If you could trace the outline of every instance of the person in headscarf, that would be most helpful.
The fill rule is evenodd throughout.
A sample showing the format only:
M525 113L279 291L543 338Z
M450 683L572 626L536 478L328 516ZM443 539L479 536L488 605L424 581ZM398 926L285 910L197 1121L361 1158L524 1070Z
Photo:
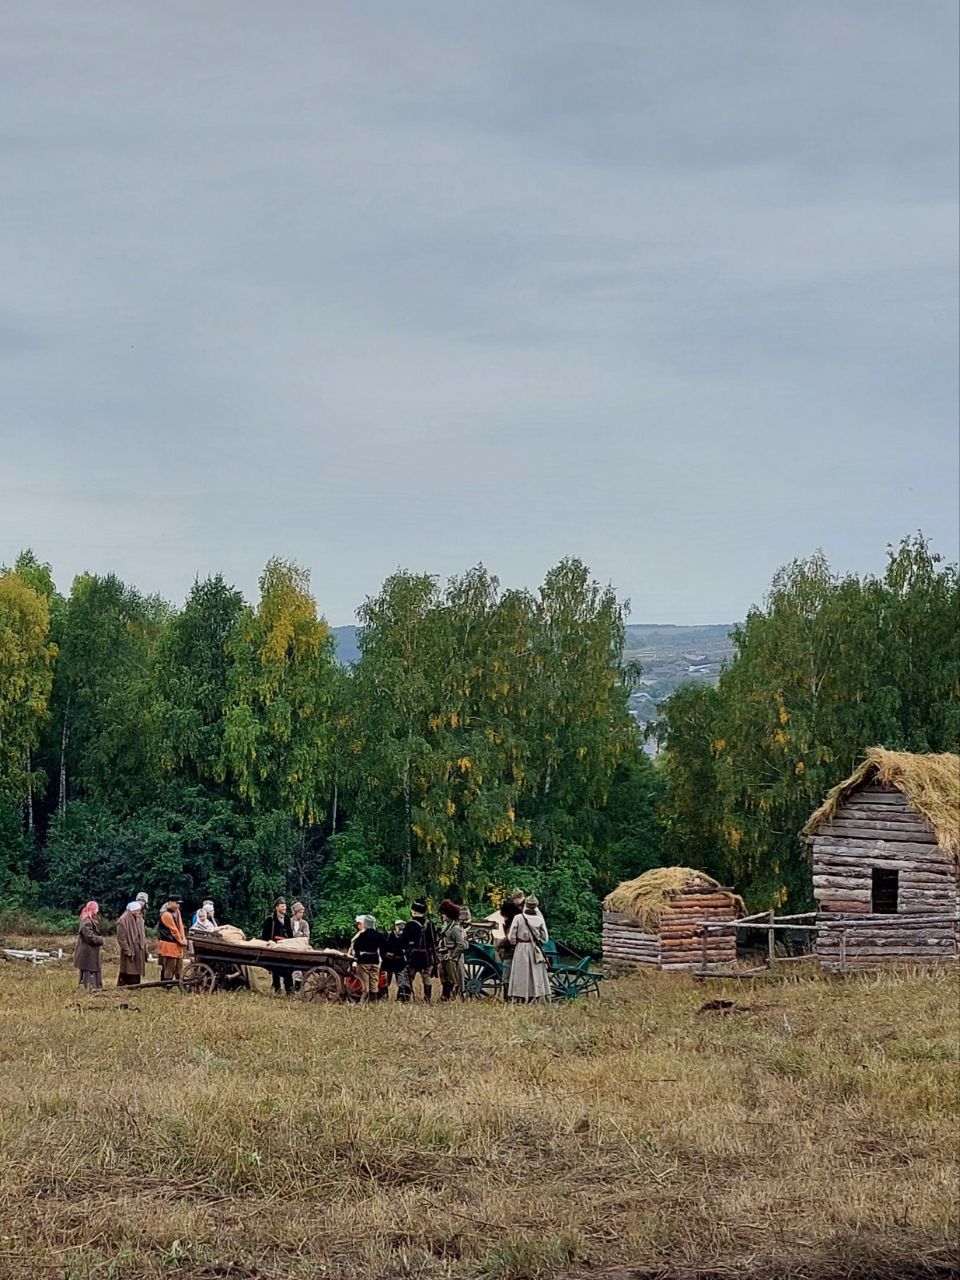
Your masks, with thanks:
M461 922L462 908L450 899L446 899L438 906L442 920L438 933L437 945L439 961L439 972L443 1001L462 998L465 986L465 967L463 958L468 948L468 942L466 932Z
M287 910L287 903L285 897L280 897L275 901L272 914L265 919L261 931L261 940L265 942L275 942L291 938L293 934L292 923ZM274 969L272 973L272 989L275 994L279 994L282 982L284 992L289 996L293 991L293 971Z
M141 905L141 911L145 917L146 911L149 904L149 896L146 892L142 891L136 894L136 901Z
M187 942L181 914L179 898L170 897L162 906L157 929L157 941L156 953L161 963L161 980L166 982L179 981L182 975Z
M378 998L381 960L382 936L377 929L375 917L365 914L356 916L357 931L350 943L349 954L356 960L356 972L361 988L361 1002L366 1003Z
M501 987L504 1000L508 999L509 982L515 948L514 943L510 941L509 932L513 919L522 912L516 903L512 898L504 901L498 910L502 921L503 936L498 938L495 944L495 951L502 965Z
M208 933L215 932L217 927L205 908L201 907L194 913L194 922L191 928L195 931Z
M116 926L116 933L120 954L120 964L117 986L138 986L144 976L147 956L146 938L141 905L138 901L134 900L127 905Z
M192 920L191 927L197 927L198 920L201 911L204 912L206 922L210 928L203 931L214 931L219 927L216 920L213 900L207 899L202 902L201 907L195 912Z
M508 937L515 947L508 988L508 996L510 1000L523 1003L551 999L551 987L545 958L542 947L549 937L544 918L540 912L538 899L532 894L525 899L524 910L511 921Z
M99 906L95 900L89 900L81 911L79 918L79 925L73 960L74 965L79 971L79 984L92 989L102 988L101 953L104 939L101 935L98 922Z
M391 984L396 985L399 993L401 978L405 965L403 934L405 924L404 920L395 920L392 931L382 933L381 968L386 980L380 994L383 999L388 999Z

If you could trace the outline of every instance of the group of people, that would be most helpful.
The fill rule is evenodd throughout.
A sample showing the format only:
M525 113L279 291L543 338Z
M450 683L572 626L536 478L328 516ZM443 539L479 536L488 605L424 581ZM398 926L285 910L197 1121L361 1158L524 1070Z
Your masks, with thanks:
M141 892L127 904L116 925L119 960L118 986L137 986L145 976L148 953L145 913L150 901L147 892ZM156 928L155 954L160 965L160 980L167 982L180 981L189 947L188 930L183 921L180 898L171 897L162 904ZM73 964L79 971L79 984L92 989L102 988L102 949L104 938L101 928L99 903L90 899L81 911ZM194 914L189 928L200 932L215 931L218 926L213 902L207 898Z
M349 946L363 1002L388 998L393 985L398 1003L412 1001L416 984L420 986L424 1003L432 1003L435 979L439 981L441 1001L457 1000L465 995L466 975L464 959L469 946L466 925L471 921L468 910L447 898L439 906L439 925L430 920L424 899L412 903L409 920L395 919L392 930L380 930L373 915L359 914L355 921L357 928ZM494 946L503 966L503 992L508 1001L525 1002L550 999L550 982L543 945L550 937L536 897L518 889L499 908L503 933ZM214 902L206 898L185 927L179 898L171 897L162 904L157 924L155 953L160 964L161 982L179 982L190 945L189 932L214 932L219 929ZM148 953L145 914L150 898L143 891L127 904L115 927L120 956L119 986L138 986L145 974ZM102 987L101 952L103 942L97 901L91 899L81 911L74 960L80 984L94 989ZM296 938L309 945L310 929L302 902L294 902L290 911L285 897L278 898L261 928L261 941L274 942ZM273 992L292 994L299 974L286 968L272 971Z

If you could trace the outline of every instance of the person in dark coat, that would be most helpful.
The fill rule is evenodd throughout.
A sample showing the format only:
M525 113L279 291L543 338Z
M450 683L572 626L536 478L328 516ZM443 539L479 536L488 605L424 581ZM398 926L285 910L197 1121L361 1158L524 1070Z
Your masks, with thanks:
M281 897L276 900L272 914L265 919L261 932L261 940L268 942L276 942L293 937L293 928L285 898ZM275 994L279 994L282 982L285 994L293 994L293 975L292 971L272 970L272 988Z
M405 924L402 936L405 959L405 965L402 976L402 985L398 987L398 1001L409 1002L413 995L413 984L418 974L421 978L424 1002L430 1004L432 997L432 980L437 972L437 938L435 926L427 914L427 906L425 900L416 900L411 905L411 920Z
M79 984L92 989L100 989L102 985L101 960L101 950L104 940L100 933L98 922L99 906L95 900L89 900L80 913L78 935L75 947L73 962L75 967L79 970Z
M381 998L388 999L391 984L395 984L399 991L403 971L405 967L405 958L403 941L404 921L396 919L392 931L384 932L381 950L381 967L386 979L385 984L380 992Z
M499 911L502 921L503 936L495 942L495 951L502 964L502 973L501 977L503 998L506 1002L509 986L510 974L515 948L514 943L510 941L509 936L510 927L514 918L522 912L522 908L518 906L515 900L511 898L500 905Z
M349 953L356 961L356 974L361 987L361 1003L367 1003L379 997L379 981L384 937L377 928L375 917L366 914L356 916L357 932L350 942Z
M139 985L145 973L147 951L146 936L141 907L139 901L131 901L117 923L116 933L120 954L120 966L117 986Z

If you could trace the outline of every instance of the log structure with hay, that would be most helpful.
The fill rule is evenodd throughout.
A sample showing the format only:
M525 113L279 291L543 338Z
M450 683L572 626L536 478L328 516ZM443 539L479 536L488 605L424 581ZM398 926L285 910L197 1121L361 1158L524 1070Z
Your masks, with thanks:
M823 805L810 817L803 831L810 851L818 913L817 956L822 966L830 970L876 968L883 962L939 962L957 957L960 902L960 757L951 754L925 755L891 751L875 746L853 774L830 791Z
M602 939L604 965L610 969L650 966L667 970L722 971L731 968L736 958L736 930L711 929L707 935L702 925L733 922L742 909L742 900L703 872L683 867L656 868L620 885L604 899Z

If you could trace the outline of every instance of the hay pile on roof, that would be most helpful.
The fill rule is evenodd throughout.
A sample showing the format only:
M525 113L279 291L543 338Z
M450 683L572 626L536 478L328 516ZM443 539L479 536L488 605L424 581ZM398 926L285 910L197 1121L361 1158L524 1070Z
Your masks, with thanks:
M670 901L686 890L699 888L724 892L739 909L743 907L742 899L722 888L718 882L704 872L684 867L662 867L650 870L631 880L623 882L606 897L603 904L605 909L627 915L637 920L646 932L654 932Z
M833 788L802 829L805 836L812 836L822 823L830 820L850 793L868 781L899 790L905 797L909 806L929 823L941 848L950 853L960 869L960 756L953 754L918 754L893 751L878 747L872 747L867 750L863 763L846 779Z

